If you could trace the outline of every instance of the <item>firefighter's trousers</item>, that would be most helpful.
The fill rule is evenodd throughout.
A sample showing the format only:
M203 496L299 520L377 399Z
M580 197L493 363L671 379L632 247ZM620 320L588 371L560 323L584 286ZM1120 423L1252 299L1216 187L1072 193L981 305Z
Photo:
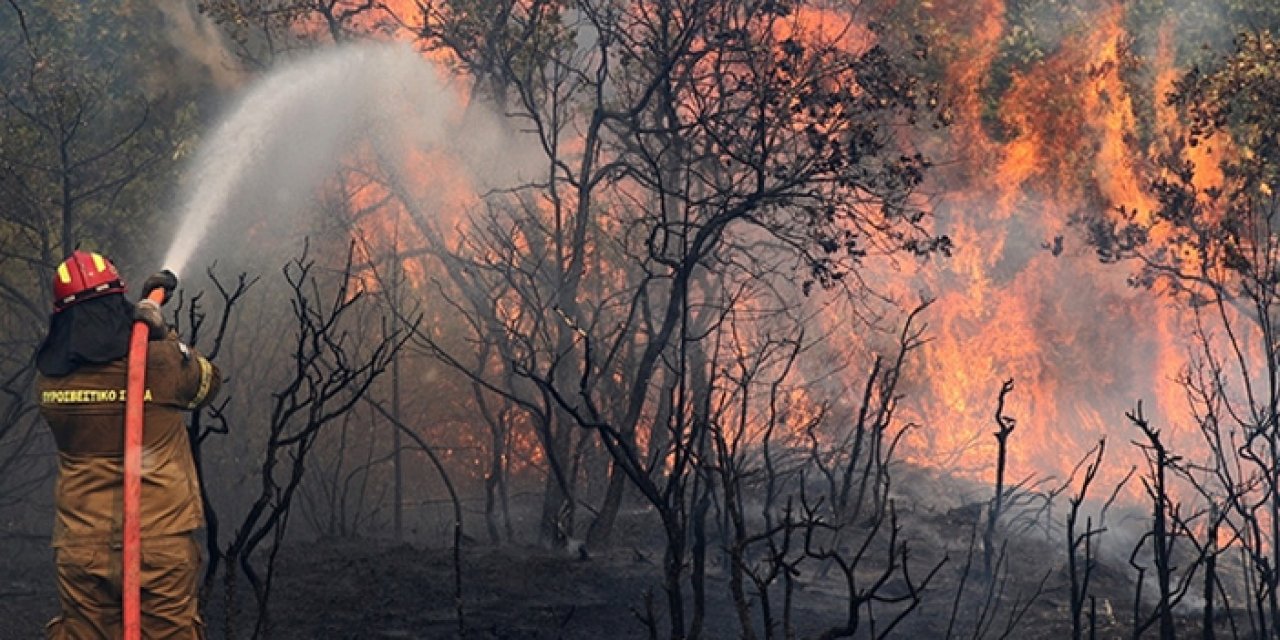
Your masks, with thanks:
M115 640L123 636L121 592L122 551L117 545L73 545L54 548L61 613L45 627L48 640ZM199 612L197 595L202 553L198 543L191 534L147 538L142 541L140 587L142 639L151 640L172 639L203 640L205 636Z

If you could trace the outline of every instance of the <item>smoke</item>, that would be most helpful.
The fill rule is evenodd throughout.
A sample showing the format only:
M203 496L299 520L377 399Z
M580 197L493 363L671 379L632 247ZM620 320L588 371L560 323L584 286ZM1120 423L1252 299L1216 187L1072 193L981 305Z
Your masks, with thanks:
M220 89L229 89L239 84L242 78L238 64L226 44L216 25L191 5L157 0L153 5L164 17L168 28L164 34L169 43L205 70L213 84Z
M244 234L251 228L273 240L286 241L302 224L318 186L363 144L371 144L384 162L403 163L412 150L427 149L446 154L482 188L492 188L519 179L519 145L497 133L503 129L477 105L465 109L461 98L436 68L407 46L391 44L362 44L327 49L274 70L250 86L197 152L179 207L175 238L162 264L181 274L198 249L234 252L244 245ZM441 190L458 186L439 184Z

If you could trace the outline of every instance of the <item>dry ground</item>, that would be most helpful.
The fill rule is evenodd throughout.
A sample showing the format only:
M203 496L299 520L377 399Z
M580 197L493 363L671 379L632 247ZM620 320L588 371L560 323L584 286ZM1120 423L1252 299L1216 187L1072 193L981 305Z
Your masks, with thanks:
M272 600L272 638L289 639L422 638L458 638L453 592L452 556L449 551L373 540L328 540L290 546L281 554ZM639 638L648 635L631 609L643 607L645 591L652 588L660 602L657 565L627 549L583 561L547 550L513 546L502 548L477 547L466 552L464 560L464 611L467 638L564 639ZM40 639L42 626L56 611L57 602L48 550L42 540L6 541L9 550L0 561L0 640ZM210 639L222 638L227 624L224 594L215 592L208 600L206 615ZM241 637L247 637L248 607L245 593L239 593ZM712 607L728 613L727 602L716 601ZM729 638L731 633L713 633L711 638Z
M450 552L373 540L329 540L291 545L281 555L272 603L274 639L457 638ZM641 556L631 549L621 549L583 561L540 548L468 548L464 560L464 603L466 638L554 639L646 638L647 632L636 616L651 589L660 610L663 605L656 555ZM28 540L5 542L12 552L0 560L0 640L41 638L41 626L54 612L57 603L44 544ZM955 561L942 570L926 607L895 633L893 637L942 638L950 621L951 601L962 564ZM1009 638L1069 638L1065 591L1053 586L1022 616ZM835 584L813 581L797 593L799 638L815 637L821 629L840 620L840 591ZM719 569L711 579L707 635L711 640L737 638L737 625ZM1099 638L1128 638L1130 631L1118 609L1125 606L1122 576L1107 574L1098 588L1118 592L1102 606L1115 613L1102 613ZM222 593L210 597L207 614L211 640L223 638L226 621ZM1020 576L1012 577L1007 592L1030 594L1030 588L1041 576L1040 567L1028 561ZM987 638L1004 636L1010 610L994 615ZM955 629L971 638L973 607L965 607ZM1200 637L1193 624L1183 620L1181 637ZM240 614L242 628L249 615Z
M661 584L661 550L652 541L644 513L623 526L620 544L585 561L564 553L522 545L499 547L472 545L463 549L464 619L467 639L567 639L648 638L648 632L637 616L650 592L659 612L666 606ZM290 541L280 555L272 598L272 639L458 638L450 550L374 539ZM1033 535L1008 546L1009 570L998 584L1009 601L1023 602L1044 585L1035 603L982 612L985 590L970 573L968 599L955 606L956 587L963 576L974 513L965 509L914 509L903 514L903 528L912 543L914 578L945 555L949 557L925 597L925 605L890 636L917 639L952 638L1069 639L1070 633L1064 548ZM42 626L56 611L56 598L47 539L0 535L0 640L40 639ZM795 624L798 638L811 638L842 620L845 589L832 572L826 579L818 577L818 565L805 565L795 593ZM1106 564L1095 575L1099 640L1132 637L1129 612L1132 606L1131 571L1120 561ZM707 640L738 638L738 626L719 553L709 553ZM210 640L225 638L228 619L234 617L241 639L251 621L247 587L239 585L237 615L227 616L226 591L220 587L205 601ZM1193 611L1179 621L1179 637L1200 637ZM665 621L659 621L659 637L665 637ZM986 634L975 634L975 625L985 625ZM920 480L915 487L938 492ZM1218 637L1233 637L1225 627Z

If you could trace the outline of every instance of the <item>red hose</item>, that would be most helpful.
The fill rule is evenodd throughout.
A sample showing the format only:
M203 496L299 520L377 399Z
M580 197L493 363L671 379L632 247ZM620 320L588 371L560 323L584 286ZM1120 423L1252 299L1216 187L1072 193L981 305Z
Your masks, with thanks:
M147 351L150 328L144 321L136 321L132 327L127 366L127 384L125 409L124 456L123 535L122 606L123 612L124 640L141 640L140 585L140 514L144 403L145 399ZM165 290L158 288L147 294L147 298L159 304L163 302Z

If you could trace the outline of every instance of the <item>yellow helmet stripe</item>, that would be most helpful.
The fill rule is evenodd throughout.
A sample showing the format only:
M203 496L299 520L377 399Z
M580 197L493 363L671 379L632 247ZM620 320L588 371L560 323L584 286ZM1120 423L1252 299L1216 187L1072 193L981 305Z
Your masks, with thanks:
M71 280L71 276L68 268L65 262L58 266L57 271L57 275L61 283L66 284L70 284Z
M98 272L102 272L106 270L106 264L104 258L100 254L96 253L90 253L91 257L94 264L95 268Z

